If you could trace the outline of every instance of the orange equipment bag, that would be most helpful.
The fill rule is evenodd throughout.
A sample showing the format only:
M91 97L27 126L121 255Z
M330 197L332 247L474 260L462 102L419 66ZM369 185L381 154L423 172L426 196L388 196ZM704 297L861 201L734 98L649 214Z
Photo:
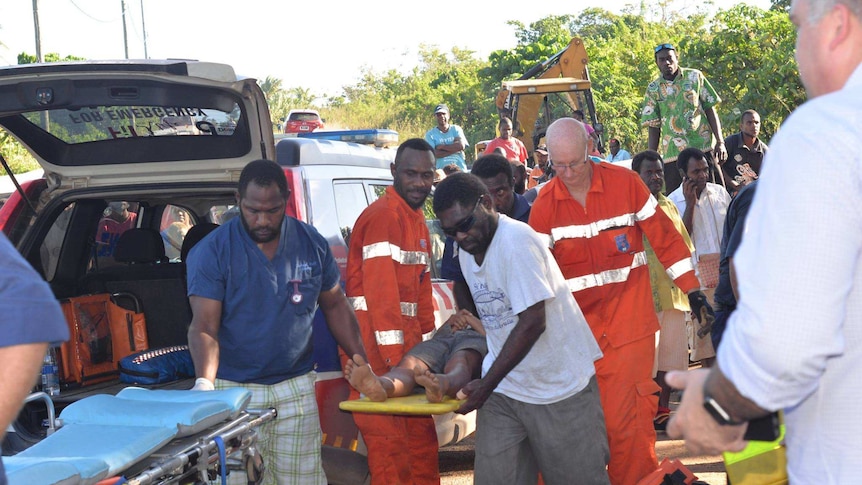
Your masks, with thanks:
M639 481L636 485L693 485L698 478L689 469L678 460L665 458L656 470Z
M83 386L118 378L118 363L120 359L133 353L148 349L148 341L145 318L141 312L138 299L130 293L121 293L109 294L105 293L70 298L60 302L70 330L70 339L61 345L59 363L60 379L63 384L78 384ZM135 304L136 311L127 310L114 302L120 298L130 298Z

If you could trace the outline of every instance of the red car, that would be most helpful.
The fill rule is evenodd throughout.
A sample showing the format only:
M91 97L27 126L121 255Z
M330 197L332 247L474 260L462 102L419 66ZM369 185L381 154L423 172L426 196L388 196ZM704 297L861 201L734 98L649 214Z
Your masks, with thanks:
M313 132L315 130L324 128L324 122L317 111L313 110L291 110L287 116L284 130L284 134Z

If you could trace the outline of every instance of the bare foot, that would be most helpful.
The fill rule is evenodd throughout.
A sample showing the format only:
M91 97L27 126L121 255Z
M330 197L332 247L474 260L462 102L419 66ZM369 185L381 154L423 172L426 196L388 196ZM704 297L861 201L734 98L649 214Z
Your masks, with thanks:
M435 374L427 369L423 369L418 366L414 368L414 378L417 384L423 386L426 392L426 397L429 402L434 403L442 402L448 389L448 382L444 376Z
M347 380L353 387L372 401L379 402L384 402L387 398L387 394L381 383L370 367L360 355L356 354L352 359L348 359L344 369L344 373Z

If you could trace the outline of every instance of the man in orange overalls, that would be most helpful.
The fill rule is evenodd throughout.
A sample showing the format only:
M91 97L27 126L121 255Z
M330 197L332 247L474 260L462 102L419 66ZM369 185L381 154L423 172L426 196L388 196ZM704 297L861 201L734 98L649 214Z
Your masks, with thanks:
M653 419L656 413L658 387L651 374L655 352L655 334L659 327L654 310L647 259L643 243L644 233L670 278L687 294L694 314L699 316L702 308L712 315L695 274L689 249L667 215L657 208L657 202L636 172L607 163L593 163L588 156L588 136L583 124L572 118L561 118L548 127L546 138L550 159L556 175L540 193L533 205L529 222L534 229L548 238L549 245L604 355L596 364L598 384L605 418L611 455L608 470L613 485L633 485L657 468Z
M356 313L370 365L375 374L383 375L398 364L407 352L435 328L432 303L430 239L422 207L432 188L436 164L433 149L424 139L409 139L400 145L391 168L394 182L384 195L363 211L353 228L349 243L346 291ZM369 466L373 485L408 484L412 485L439 484L437 435L433 419L429 416L401 416L354 413L353 417L367 446ZM346 356L342 354L342 363L346 363ZM358 397L355 390L351 398Z

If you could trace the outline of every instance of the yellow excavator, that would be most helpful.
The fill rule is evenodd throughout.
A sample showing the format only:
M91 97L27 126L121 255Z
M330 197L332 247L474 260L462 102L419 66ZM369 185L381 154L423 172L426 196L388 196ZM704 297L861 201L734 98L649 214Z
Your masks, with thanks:
M514 129L514 136L522 141L530 154L544 137L547 126L557 118L571 116L577 109L585 113L585 121L593 126L598 136L597 148L600 152L604 152L602 137L603 127L598 120L592 95L588 66L588 57L582 40L575 36L565 48L546 60L537 64L516 80L503 81L495 101L499 116L512 118ZM489 141L475 143L476 157L480 155Z

